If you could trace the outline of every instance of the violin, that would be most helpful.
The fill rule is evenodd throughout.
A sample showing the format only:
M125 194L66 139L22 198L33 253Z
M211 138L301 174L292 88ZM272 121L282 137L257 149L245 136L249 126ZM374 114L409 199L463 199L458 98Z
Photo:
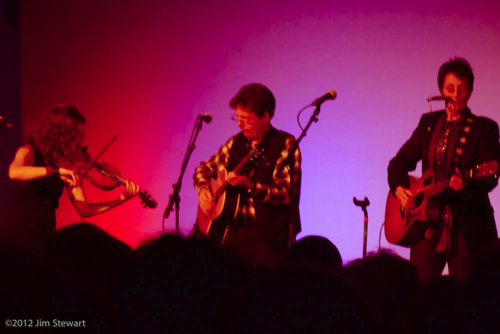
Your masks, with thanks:
M106 191L109 191L114 189L120 185L126 185L126 181L121 176L121 174L118 168L112 165L105 163L97 163L94 158L93 160L87 150L87 146L80 148L74 158L73 164L70 166L62 166L60 167L71 169L75 171L81 177L89 180L91 184L99 189ZM139 196L143 207L155 208L158 204L147 191L139 190Z

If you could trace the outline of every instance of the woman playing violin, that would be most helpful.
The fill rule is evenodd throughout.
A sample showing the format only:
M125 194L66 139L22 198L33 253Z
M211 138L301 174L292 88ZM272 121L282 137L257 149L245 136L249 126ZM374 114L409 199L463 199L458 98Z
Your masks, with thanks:
M34 255L42 255L45 242L56 230L55 212L64 188L65 188L74 207L81 217L89 217L106 211L125 202L138 194L139 188L136 184L126 181L126 189L117 199L102 203L88 203L84 195L81 178L72 168L77 162L77 155L85 134L85 119L75 107L68 105L61 105L49 110L41 121L37 123L28 138L27 142L18 149L9 168L9 177L13 180L11 204L0 228L0 242L5 246L25 251Z

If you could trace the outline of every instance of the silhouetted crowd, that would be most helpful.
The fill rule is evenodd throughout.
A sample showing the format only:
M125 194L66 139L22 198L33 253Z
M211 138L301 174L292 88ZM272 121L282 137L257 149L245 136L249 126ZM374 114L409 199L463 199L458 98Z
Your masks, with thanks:
M421 283L413 264L388 250L381 250L345 264L336 246L326 238L318 236L304 237L292 245L283 264L277 268L268 268L245 263L229 250L211 243L199 235L183 236L176 234L165 234L144 243L135 250L92 224L79 223L58 230L49 241L44 258L35 258L7 249L1 249L0 295L4 324L0 332L56 332L60 327L73 332L106 333L335 333L500 333L500 242L496 242L485 249L465 283L445 275L431 282Z

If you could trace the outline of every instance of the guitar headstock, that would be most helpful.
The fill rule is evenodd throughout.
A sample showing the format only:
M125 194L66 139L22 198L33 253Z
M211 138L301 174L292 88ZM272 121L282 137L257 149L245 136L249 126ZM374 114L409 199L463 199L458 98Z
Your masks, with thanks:
M263 149L252 148L248 161L249 164L253 165L257 165L263 157Z
M498 170L498 161L494 160L478 165L470 170L469 171L466 176L469 178L476 177L484 177L491 176L495 175L496 177Z
M244 158L238 164L233 170L234 173L238 175L242 175L248 172L248 168L252 168L257 165L262 157L262 155L263 149L258 149L253 147Z

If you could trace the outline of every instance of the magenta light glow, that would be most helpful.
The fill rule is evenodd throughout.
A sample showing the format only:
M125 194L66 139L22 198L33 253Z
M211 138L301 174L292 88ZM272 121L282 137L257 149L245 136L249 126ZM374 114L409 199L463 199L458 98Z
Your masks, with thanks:
M316 1L298 2L261 0L241 3L232 1L122 1L118 2L53 0L41 2L20 2L23 125L28 127L42 110L58 103L73 103L88 119L87 142L91 153L99 151L113 136L119 137L101 160L117 165L124 176L150 192L159 204L158 209L144 209L134 200L107 213L88 220L134 247L146 238L161 233L163 212L178 176L190 134L198 114L211 113L213 123L204 125L183 180L181 192L180 228L182 233L190 233L196 215L197 195L192 186L192 175L198 163L208 158L238 129L230 119L229 101L242 85L260 81L272 90L278 100L273 125L299 137L300 130L296 122L297 111L331 89L337 90L338 99L324 103L317 123L313 124L301 144L303 159L303 181L300 205L303 231L299 236L320 235L327 237L337 246L346 262L362 256L363 212L351 202L353 197L369 198L368 252L378 249L388 187L386 169L389 161L415 128L421 114L428 111L427 96L439 94L436 79L439 66L451 57L462 56L470 61L476 73L475 90L469 103L473 112L499 121L500 59L500 22L496 16L500 9L500 4L492 1L487 7L471 1L421 1L416 4L404 4L399 1ZM65 194L57 214L58 228L76 222L79 218ZM105 194L89 189L86 195L94 202L115 194ZM500 211L500 192L497 188L490 194L494 208ZM408 250L388 244L382 234L380 246L391 247L406 258ZM176 229L173 213L165 223L167 231ZM301 116L301 124L306 124L313 110L308 108ZM442 102L435 102L434 109L443 108Z

